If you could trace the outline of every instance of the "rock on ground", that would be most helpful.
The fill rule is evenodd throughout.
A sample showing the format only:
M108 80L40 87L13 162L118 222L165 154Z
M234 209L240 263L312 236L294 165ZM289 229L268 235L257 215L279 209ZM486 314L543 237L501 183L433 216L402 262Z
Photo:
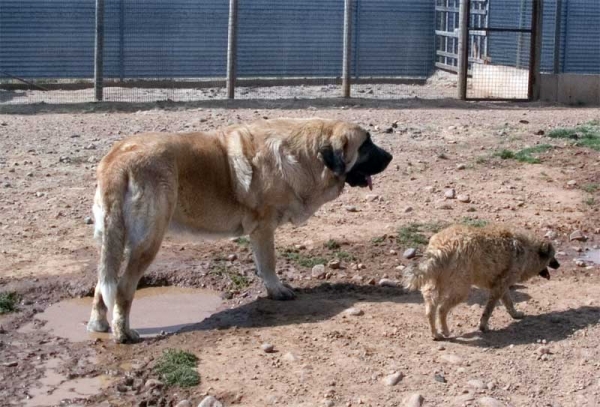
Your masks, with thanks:
M199 407L223 407L223 404L214 397L212 396L206 396L201 402L198 406Z

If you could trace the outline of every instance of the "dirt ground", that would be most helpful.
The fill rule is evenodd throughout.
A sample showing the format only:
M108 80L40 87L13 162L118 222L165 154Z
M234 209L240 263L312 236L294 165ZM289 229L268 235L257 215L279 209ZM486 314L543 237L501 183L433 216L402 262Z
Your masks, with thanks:
M404 406L407 398L417 392L424 398L423 406L600 406L600 266L576 259L597 249L600 239L600 153L545 136L551 128L573 126L600 118L600 110L524 104L477 104L450 102L353 100L348 106L343 102L299 101L202 105L142 105L123 111L109 107L31 108L0 116L0 292L16 291L21 297L17 312L0 316L0 401L1 405L58 405L50 393L40 395L51 368L63 375L54 385L78 389L86 379L103 378L98 390L65 401L60 405L142 406L175 404L185 399L196 405L207 395L213 395L225 405L254 406ZM223 293L224 302L218 312L179 333L164 335L132 345L117 345L106 339L73 342L51 334L33 317L61 299L91 295L97 257L92 235L91 214L96 164L114 142L127 135L147 131L205 131L235 122L282 117L317 116L355 121L371 131L376 142L394 153L394 160L387 171L374 178L374 190L347 188L340 198L322 207L304 227L282 227L277 236L279 276L297 289L298 299L283 303L265 299L245 241L185 241L169 237L142 283L147 286L170 285L205 288ZM550 238L557 246L562 267L547 281L536 277L513 291L517 307L528 315L522 321L513 321L499 306L490 320L491 331L482 335L475 330L486 294L474 289L470 301L457 307L450 318L454 339L443 342L431 341L420 294L378 285L381 279L399 280L402 268L410 263L402 254L411 244L403 237L409 225L419 224L426 238L442 222L484 222L501 222ZM167 348L184 349L197 355L201 384L192 388L162 387L147 380L159 378L152 370L157 357ZM554 147L535 155L540 164L496 157L500 150L517 151L545 143ZM312 277L312 264L340 259L340 269L327 268L326 276ZM397 372L403 376L395 386L385 384L386 377ZM569 235L579 229L587 241L569 241ZM445 199L445 192L452 187L462 199ZM272 343L276 352L263 353L262 343Z

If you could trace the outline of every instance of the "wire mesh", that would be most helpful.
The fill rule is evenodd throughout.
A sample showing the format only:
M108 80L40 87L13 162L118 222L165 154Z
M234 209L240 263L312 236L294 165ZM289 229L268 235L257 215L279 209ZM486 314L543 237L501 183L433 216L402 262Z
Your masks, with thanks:
M227 0L105 0L104 51L104 100L114 102L190 101L225 99L229 6ZM352 0L350 70L353 97L384 99L457 97L458 34L460 0ZM236 69L237 76L236 99L340 98L343 54L344 0L238 0ZM77 103L94 101L95 0L0 0L0 104L31 103ZM474 98L522 98L526 87L524 71L529 69L531 33L493 32L489 28L530 29L533 0L471 0L469 51L470 70L468 96ZM542 72L600 74L600 2L596 0L543 0Z

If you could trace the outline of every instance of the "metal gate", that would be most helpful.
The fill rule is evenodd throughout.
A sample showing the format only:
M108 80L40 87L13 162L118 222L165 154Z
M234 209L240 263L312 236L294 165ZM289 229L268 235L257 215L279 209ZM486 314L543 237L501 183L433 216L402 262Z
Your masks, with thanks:
M502 100L523 101L532 99L536 56L536 37L539 14L540 0L462 0L470 3L468 9L468 46L469 66L466 79L468 100Z

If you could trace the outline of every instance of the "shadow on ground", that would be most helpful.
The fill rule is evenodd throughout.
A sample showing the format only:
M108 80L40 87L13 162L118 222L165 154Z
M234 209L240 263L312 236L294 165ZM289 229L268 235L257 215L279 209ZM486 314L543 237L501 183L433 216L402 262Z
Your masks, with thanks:
M316 287L296 290L297 296L296 300L283 302L260 298L250 303L232 309L228 309L214 314L200 323L186 327L178 332L185 332L222 329L237 327L249 328L254 327L266 327L290 325L299 323L314 322L330 319L359 302L389 302L398 303L421 302L421 296L403 294L403 290L399 288L356 285L348 283L340 284L323 284Z
M528 315L524 319L513 321L509 326L484 333L473 331L458 337L449 339L449 341L469 346L482 347L504 348L513 345L528 344L535 343L539 340L545 340L549 342L554 342L566 339L575 332L600 322L600 307L583 306L579 308L560 311L555 311L538 315ZM490 318L493 322L494 315Z

